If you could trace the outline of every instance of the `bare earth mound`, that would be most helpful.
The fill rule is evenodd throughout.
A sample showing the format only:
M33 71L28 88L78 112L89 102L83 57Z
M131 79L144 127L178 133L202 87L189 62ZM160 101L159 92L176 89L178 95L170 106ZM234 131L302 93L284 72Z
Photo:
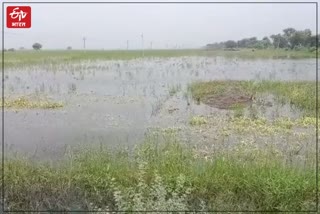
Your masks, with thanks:
M220 93L216 95L212 95L205 98L205 100L203 100L204 103L212 107L218 108L221 109L229 109L236 105L247 105L251 103L253 99L253 96L251 95L246 94L240 91L235 90L233 89L234 90L229 90L222 93Z

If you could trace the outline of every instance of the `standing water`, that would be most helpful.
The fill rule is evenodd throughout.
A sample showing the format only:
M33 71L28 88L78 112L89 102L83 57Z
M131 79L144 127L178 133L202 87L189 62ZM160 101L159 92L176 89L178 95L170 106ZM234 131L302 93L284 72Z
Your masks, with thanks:
M45 96L57 101L65 103L63 108L50 110L32 109L15 110L5 109L5 144L10 148L30 153L36 151L40 155L54 154L58 155L66 145L73 145L79 143L104 143L112 146L119 145L133 145L141 142L147 129L154 127L182 127L187 125L190 115L200 114L204 115L222 111L202 104L198 105L191 100L187 91L188 84L197 81L222 80L314 80L316 73L315 59L292 60L288 59L249 60L229 59L218 57L213 58L197 57L182 57L178 58L164 58L140 59L125 61L120 60L102 61L84 61L77 63L32 66L25 68L14 68L5 70L5 97L34 96Z

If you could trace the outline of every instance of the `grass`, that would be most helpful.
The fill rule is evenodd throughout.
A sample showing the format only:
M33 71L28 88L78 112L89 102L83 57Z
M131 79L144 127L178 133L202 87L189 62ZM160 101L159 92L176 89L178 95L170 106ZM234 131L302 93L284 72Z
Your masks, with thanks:
M198 116L194 116L190 119L189 124L193 126L198 126L203 125L208 123L208 121L204 118L206 117Z
M248 92L248 88L246 83L248 83L248 81L211 81L209 82L197 82L190 85L189 84L189 89L194 99L206 100L209 96L214 95L220 95L226 91L230 90L235 91L239 91L243 93L247 93Z
M82 51L78 50L66 51L59 50L55 51L54 50L32 51L27 51L5 52L5 68L11 67L42 64L52 65L84 60L126 60L142 58L142 52L139 50L133 50L129 51L125 50L110 50L106 51L92 50ZM183 50L178 49L176 50L144 50L144 58L155 57L170 57L193 56L205 56L209 57L220 56L228 57L249 58L251 59L258 58L316 58L315 52L311 52L307 50L294 51L292 50L287 51L280 49L255 50L253 53L251 49L243 49L239 51L234 51L212 50L208 51L200 49L187 49Z
M63 107L63 105L62 103L54 102L46 100L31 100L25 97L19 97L21 98L13 99L9 100L5 99L4 106L6 108L22 109L23 108L31 109L35 108L42 109L54 109Z
M28 65L47 64L59 64L71 62L77 62L85 60L128 60L133 59L142 58L142 52L138 50L127 51L125 50L119 50L101 51L95 50L79 51L75 50L69 51L27 51L5 52L5 66L8 67ZM144 57L168 57L191 56L204 54L204 51L195 50L144 50Z
M234 111L234 116L236 117L240 117L244 115L244 110L245 106L242 104L237 104L239 103L232 105L231 109Z
M315 182L314 163L308 162L305 168L301 169L276 157L268 150L253 150L245 147L245 143L240 147L226 153L217 151L210 159L197 155L197 151L190 147L179 142L173 135L169 134L164 143L160 143L154 135L147 136L145 142L136 147L132 153L128 150L113 150L103 147L88 146L69 151L65 159L53 164L31 160L22 156L8 158L5 163L5 192L8 210L83 210L94 209L127 210L157 210L167 211L171 209L196 210L265 210L274 211L295 210L299 211L315 209Z
M256 95L266 93L271 93L277 97L278 102L283 103L287 102L301 110L308 116L315 116L316 110L316 86L315 82L305 81L288 82L278 81L262 81L258 82L250 81L212 81L208 82L198 82L193 84L189 87L193 97L196 99L199 99L205 102L211 95L218 95L223 93L229 90L230 92L235 91L240 92L244 94L251 94Z
M260 50L256 49L253 52L252 49L240 49L240 51L219 51L223 53L223 56L230 57L235 57L239 56L241 58L273 58L277 59L288 58L296 59L303 58L316 58L316 51L312 52L306 49L304 50L297 51L293 50L277 49L270 48L272 49L264 49Z
M305 128L316 128L316 117L305 117L297 119L293 119L282 117L278 118L273 121L269 121L265 118L259 117L253 119L248 117L242 116L237 117L233 118L230 122L224 129L231 133L238 133L242 134L249 133L254 133L260 136L280 135L286 133L290 134L294 134L297 127L301 130Z

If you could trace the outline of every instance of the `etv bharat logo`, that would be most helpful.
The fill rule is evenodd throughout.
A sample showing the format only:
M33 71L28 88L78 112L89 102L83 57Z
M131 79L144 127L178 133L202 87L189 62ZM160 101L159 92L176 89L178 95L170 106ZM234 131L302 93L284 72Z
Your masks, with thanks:
M8 6L7 9L7 28L30 28L31 26L31 7L27 6Z

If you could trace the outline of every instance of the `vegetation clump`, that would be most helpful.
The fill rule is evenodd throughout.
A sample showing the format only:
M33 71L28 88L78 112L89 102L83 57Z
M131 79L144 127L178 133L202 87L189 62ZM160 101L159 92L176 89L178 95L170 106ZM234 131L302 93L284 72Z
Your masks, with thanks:
M208 122L205 117L201 116L193 116L190 120L190 122L189 120L190 125L194 126L198 126L203 125L208 123Z
M261 136L278 134L287 133L293 133L294 129L292 128L297 127L301 127L300 121L295 121L288 118L279 118L274 121L269 121L265 118L261 118L261 117L253 119L246 117L236 117L229 122L232 122L228 125L228 129L236 131L238 133L253 133L261 135Z
M316 112L316 96L315 83L310 81L298 81L294 82L284 81L270 81L264 80L259 82L249 81L220 81L198 82L192 84L189 87L192 94L193 98L201 100L205 103L214 107L216 107L215 103L218 103L222 100L232 100L232 105L240 103L238 97L247 97L246 101L250 95L250 102L254 100L257 95L267 93L275 95L277 103L287 103L303 111L306 116L314 117ZM229 102L224 102L228 104Z
M16 109L26 108L31 109L35 108L42 109L52 109L59 108L63 107L63 104L61 103L42 100L31 100L25 97L21 97L19 98L10 100L6 100L5 98L4 107L7 108L18 108Z

